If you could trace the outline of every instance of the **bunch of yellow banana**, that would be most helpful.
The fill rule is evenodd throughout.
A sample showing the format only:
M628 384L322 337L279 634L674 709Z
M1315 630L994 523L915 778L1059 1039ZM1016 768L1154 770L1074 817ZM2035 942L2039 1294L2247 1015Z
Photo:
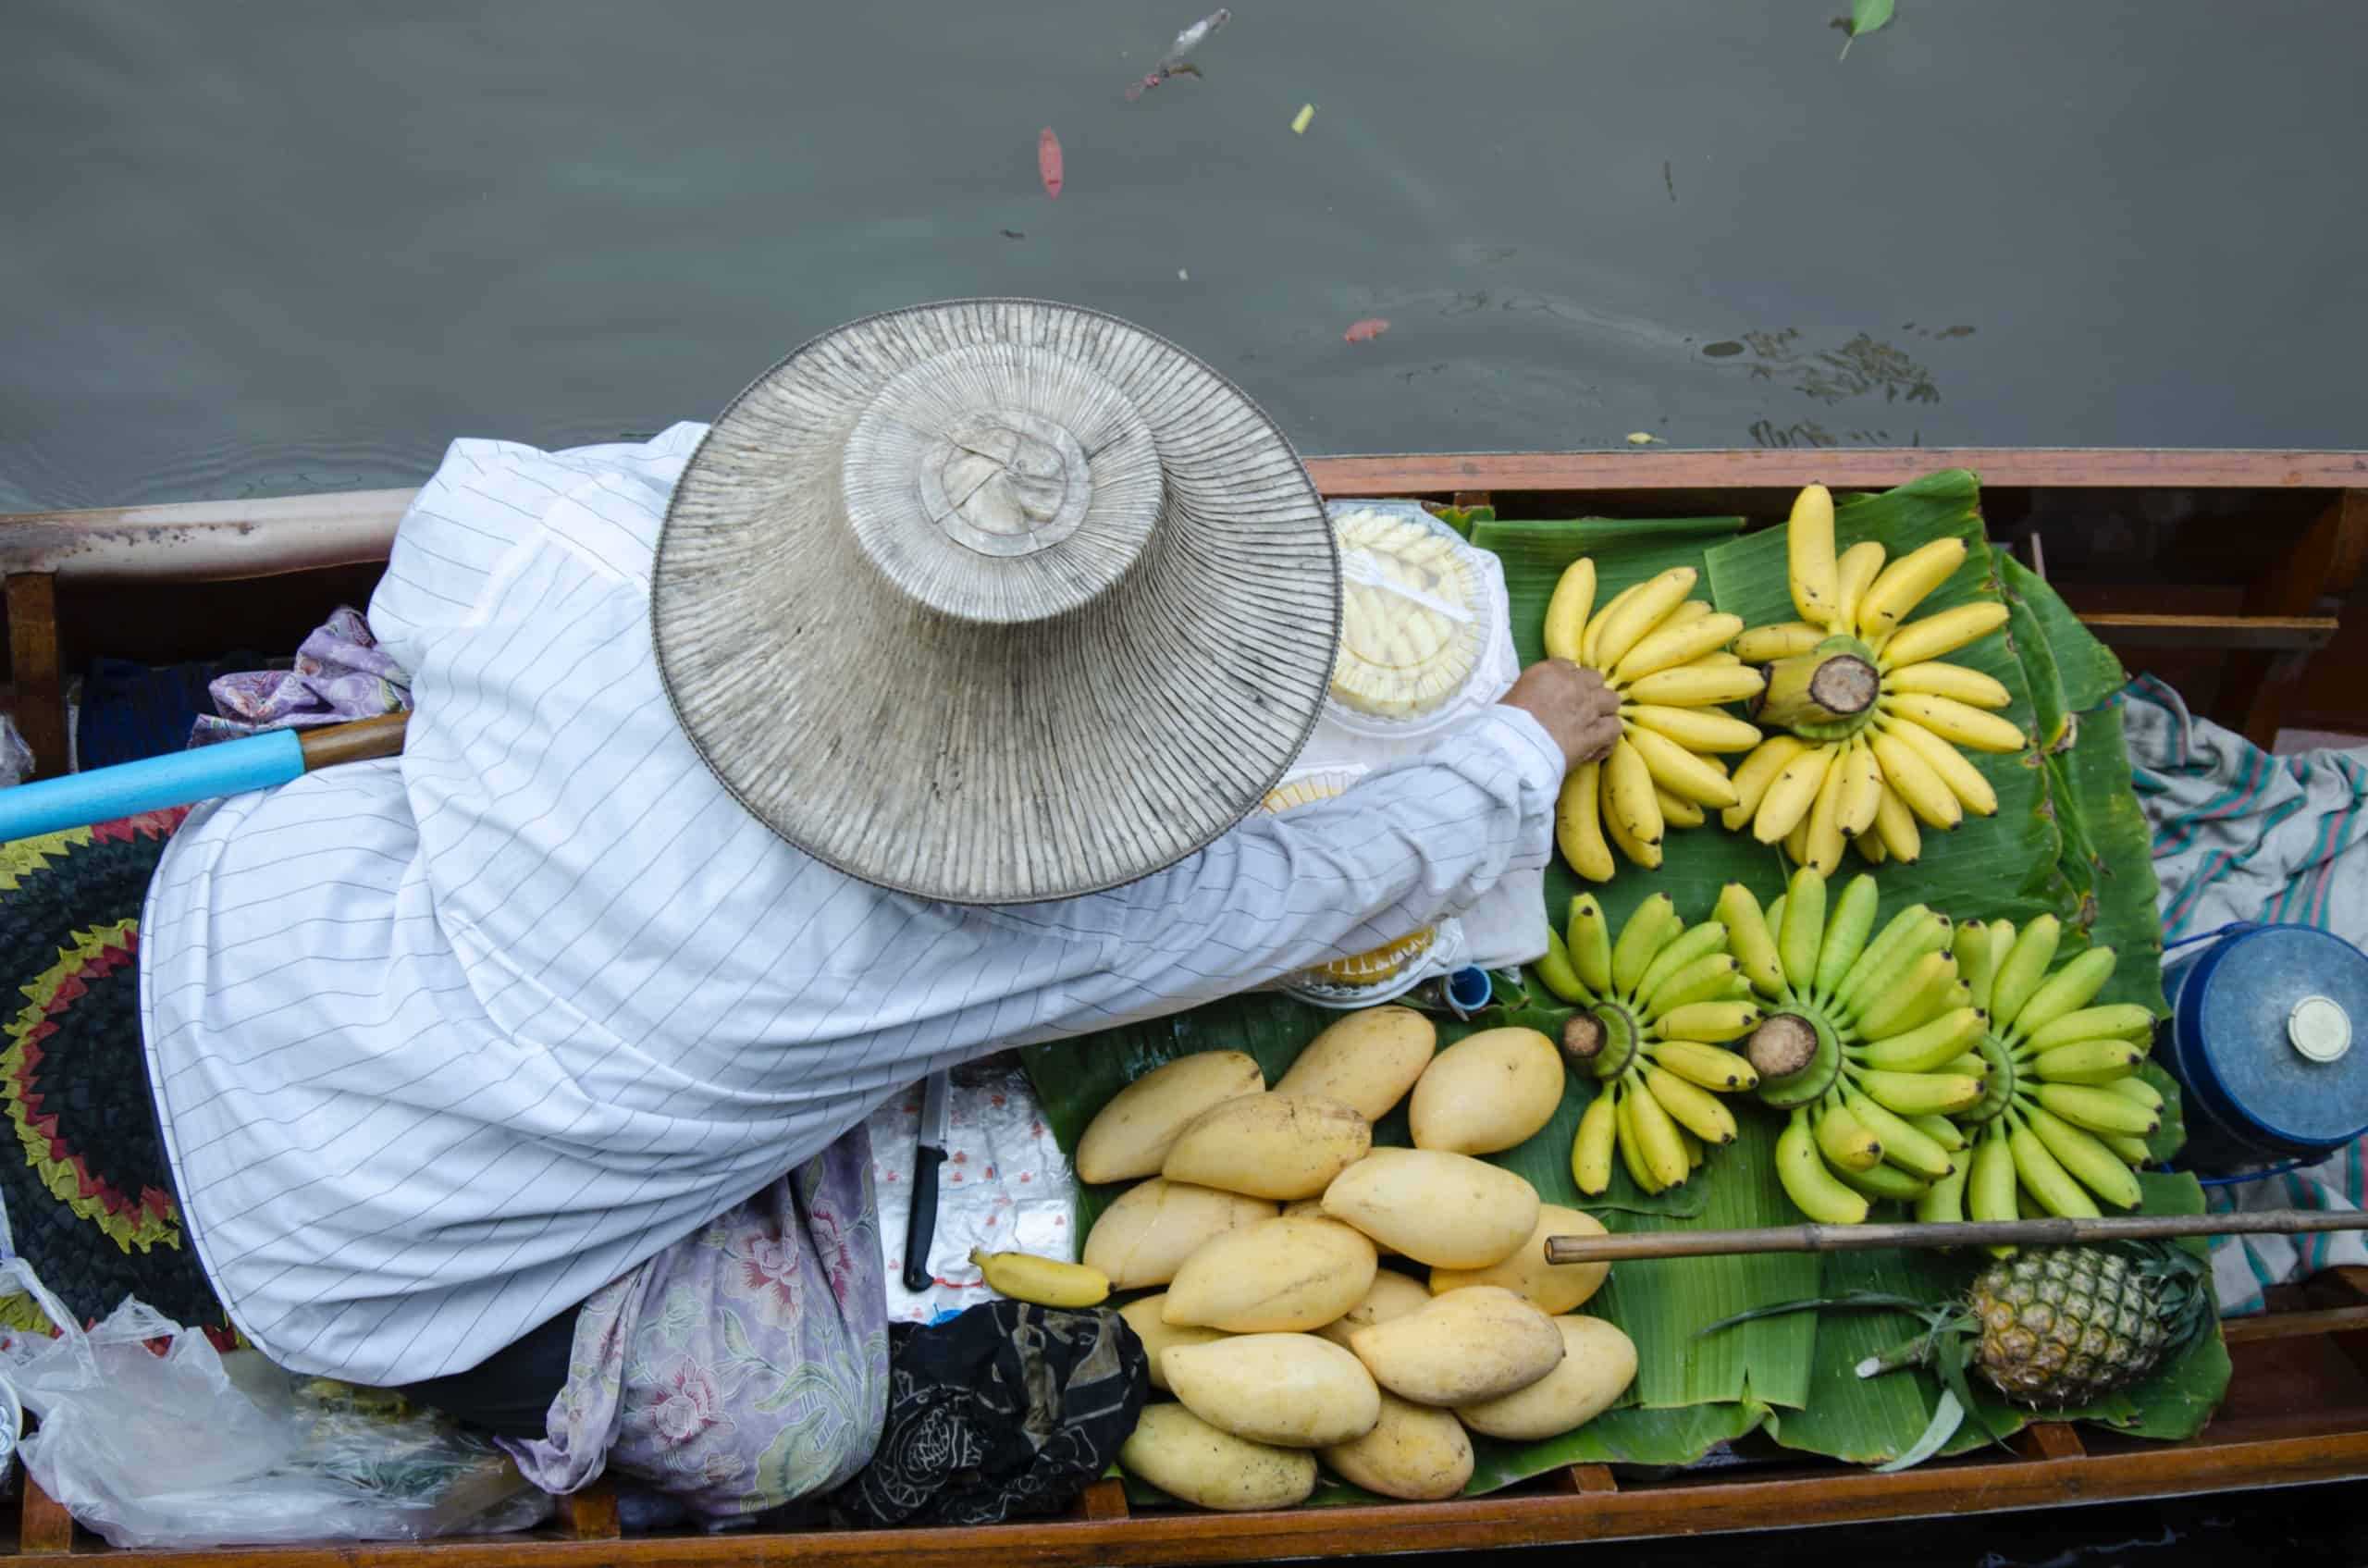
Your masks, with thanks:
M2060 923L2049 915L2017 929L2008 921L1962 924L1955 933L1955 951L1976 1006L1988 1012L1987 1031L1977 1048L1992 1069L1982 1100L1957 1115L1972 1130L1973 1152L1962 1174L1934 1186L1917 1216L1931 1222L2016 1219L2024 1207L2017 1188L2038 1210L2059 1216L2097 1217L2099 1199L2126 1210L2143 1197L2132 1167L2148 1159L2146 1138L2160 1124L2164 1097L2136 1074L2149 1051L2155 1019L2149 1007L2129 1004L2089 1006L2115 971L2115 957L2111 947L2091 947L2049 973L2061 937Z
M1869 1199L1915 1199L1954 1173L1966 1139L1949 1117L1979 1103L1990 1070L1977 1050L1983 1024L1951 951L1951 922L1919 904L1900 911L1877 933L1878 895L1874 879L1858 875L1830 901L1824 875L1804 865L1767 910L1739 883L1725 887L1713 913L1728 928L1730 947L1768 1012L1745 1047L1764 1102L1789 1114L1777 1142L1777 1175L1794 1204L1817 1222L1856 1224L1867 1218Z
M1564 572L1548 604L1543 638L1546 654L1596 670L1621 698L1622 737L1607 759L1575 768L1567 775L1558 805L1556 838L1565 862L1588 882L1606 882L1614 874L1613 846L1632 863L1649 869L1661 865L1664 831L1701 824L1708 811L1733 807L1738 796L1718 754L1747 751L1760 743L1760 731L1718 708L1758 693L1763 678L1725 648L1743 628L1741 620L1689 597L1699 575L1694 567L1675 567L1626 588L1597 608L1595 562L1582 557Z
M1551 992L1584 1009L1564 1025L1563 1051L1603 1085L1581 1117L1571 1155L1573 1179L1581 1192L1599 1195L1609 1186L1615 1150L1638 1187L1649 1194L1679 1185L1702 1163L1705 1145L1730 1143L1737 1134L1733 1115L1717 1095L1750 1090L1759 1079L1745 1057L1721 1046L1748 1033L1761 1018L1736 959L1727 952L1727 928L1714 920L1686 927L1666 893L1650 896L1632 914L1614 942L1601 907L1590 893L1572 899L1566 937L1549 932L1549 955L1533 969Z
M1745 663L1765 667L1766 687L1754 718L1772 734L1733 775L1736 802L1721 815L1731 832L1749 823L1760 842L1783 845L1793 862L1832 873L1850 842L1871 862L1918 858L1922 827L1953 829L1967 812L1987 817L1998 809L1994 789L1960 751L2015 752L2029 744L2021 728L1995 712L2011 702L2007 687L1988 674L1942 659L2000 629L2009 615L2003 602L1983 599L1910 621L1915 608L1955 573L1967 553L1961 538L1939 539L1887 563L1881 544L1864 541L1835 556L1832 497L1814 484L1797 496L1788 525L1788 577L1798 621L1749 629L1733 647Z

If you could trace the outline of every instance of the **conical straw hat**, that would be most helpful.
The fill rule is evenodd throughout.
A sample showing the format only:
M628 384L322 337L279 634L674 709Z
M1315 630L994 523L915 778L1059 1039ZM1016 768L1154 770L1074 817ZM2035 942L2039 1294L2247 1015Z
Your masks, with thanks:
M722 414L683 474L660 538L652 580L653 636L661 674L681 725L722 784L754 814L806 853L866 882L944 901L993 905L1060 898L1129 883L1200 849L1251 810L1293 760L1318 716L1337 647L1340 597L1336 547L1317 493L1286 438L1243 393L1189 353L1101 313L1035 302L985 299L917 307L859 320L805 345L757 381Z

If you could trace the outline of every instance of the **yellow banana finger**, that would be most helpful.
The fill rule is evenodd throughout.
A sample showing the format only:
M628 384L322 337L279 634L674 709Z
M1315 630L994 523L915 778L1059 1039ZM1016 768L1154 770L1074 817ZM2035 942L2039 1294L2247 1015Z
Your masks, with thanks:
M1582 556L1562 572L1548 605L1542 645L1547 657L1579 662L1582 638L1592 611L1596 591L1597 574L1593 559Z
M1980 709L1999 709L2008 706L2012 698L2006 687L1989 674L1960 665L1934 660L1890 671L1882 680L1885 692L1902 695L1928 695L1944 697Z

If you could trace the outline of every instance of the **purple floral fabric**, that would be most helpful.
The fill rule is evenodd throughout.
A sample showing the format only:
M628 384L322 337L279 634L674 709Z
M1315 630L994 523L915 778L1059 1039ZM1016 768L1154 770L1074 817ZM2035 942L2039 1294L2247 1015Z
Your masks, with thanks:
M216 677L208 688L220 715L198 718L189 743L195 747L283 727L309 727L348 722L411 709L409 675L380 649L361 611L342 606L301 646L292 670L241 673Z
M608 1469L672 1497L710 1523L758 1512L842 1486L871 1459L886 1414L889 1359L884 1274L868 1134L860 1123L807 1165L590 1297L578 1317L570 1378L552 1407L545 1439L505 1443L531 1481L553 1493L574 1492Z

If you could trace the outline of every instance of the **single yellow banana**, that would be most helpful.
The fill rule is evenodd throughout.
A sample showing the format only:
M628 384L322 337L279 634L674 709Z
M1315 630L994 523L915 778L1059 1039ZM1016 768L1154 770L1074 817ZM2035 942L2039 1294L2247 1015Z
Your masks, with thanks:
M2115 1080L2108 1086L2113 1092L2158 1112L2165 1105L2164 1098L2159 1091L2140 1078L2128 1078Z
M1746 630L1735 639L1733 651L1744 663L1755 666L1810 652L1831 634L1823 626L1805 622L1774 623Z
M1733 1142L1738 1134L1733 1114L1714 1094L1656 1065L1647 1068L1644 1077L1648 1093L1678 1125L1711 1145Z
M1731 781L1737 794L1736 805L1722 809L1721 822L1729 832L1739 831L1753 820L1767 791L1782 768L1807 748L1806 743L1789 735L1775 735L1762 741L1734 772Z
M1949 743L1911 719L1886 714L1878 721L1884 734L1893 735L1910 747L1957 798L1964 809L1982 818L1996 814L1997 801L1995 790L1971 763Z
M1625 722L1653 731L1694 753L1746 752L1761 744L1761 732L1747 722L1715 710L1637 703L1622 707L1621 715Z
M1795 1109L1776 1142L1776 1167L1778 1179L1794 1204L1812 1221L1829 1224L1859 1224L1866 1219L1868 1207L1866 1198L1839 1181L1827 1167L1811 1130L1807 1108Z
M1805 823L1833 759L1832 746L1806 748L1784 765L1765 791L1753 823L1754 835L1761 844L1774 844L1786 839L1795 827Z
M982 1272L987 1286L1005 1297L1049 1307L1079 1308L1092 1306L1107 1299L1111 1284L1105 1274L1089 1266L1018 1253L988 1253L973 1248L968 1260Z
M1833 504L1827 487L1813 484L1801 490L1795 499L1787 525L1788 579L1794 604L1802 620L1829 628L1833 626L1838 599L1838 580L1833 535Z
M1646 584L1640 582L1620 591L1595 611L1586 623L1581 638L1581 656L1578 661L1583 665L1600 670L1602 666L1597 652L1602 629L1612 614L1633 600Z
M1543 646L1547 657L1579 662L1582 638L1592 611L1596 593L1597 573L1593 559L1582 556L1563 571L1549 600L1544 626Z
M1834 623L1838 629L1847 630L1856 624L1857 609L1869 586L1882 569L1886 552L1880 543L1870 540L1862 542L1843 552L1837 562L1837 607Z
M1883 677L1883 691L1899 695L1928 695L1944 697L1982 710L2008 707L2012 698L2004 685L1988 674L1964 666L1939 661L1930 661L1893 670Z
M1846 837L1856 838L1874 826L1883 787L1883 773L1863 737L1854 737L1840 768L1842 783L1837 808L1836 825Z
M1678 1135L1678 1126L1659 1100L1648 1091L1638 1090L1630 1095L1632 1116L1640 1153L1647 1168L1663 1189L1681 1184L1686 1179L1691 1168Z
M1967 1109L1982 1100L1983 1080L1967 1075L1933 1072L1900 1072L1868 1068L1857 1075L1857 1081L1869 1098L1881 1108L1901 1117L1931 1114L1948 1115Z
M2010 721L1948 698L1926 695L1910 695L1881 699L1883 710L1918 723L1945 741L1987 752L2008 753L2023 750L2030 743L2022 729Z
M1885 1150L1880 1137L1864 1124L1837 1098L1829 1100L1816 1119L1814 1130L1819 1150L1830 1164L1842 1170L1866 1170L1881 1162Z
M1707 808L1724 808L1735 804L1738 797L1730 779L1683 746L1653 729L1639 725L1627 726L1622 744L1640 758L1652 781L1671 793Z
M1629 735L1622 735L1605 762L1605 801L1609 815L1635 843L1658 846L1662 835L1662 822L1654 793L1655 777L1645 758Z
M1636 1101L1644 1097L1640 1092L1622 1084L1619 1093L1616 1115L1616 1146L1632 1179L1647 1195L1662 1191L1664 1183L1656 1176L1643 1155L1640 1136L1636 1129L1634 1110ZM1612 1087L1607 1086L1605 1093L1610 1095Z
M1604 835L1600 811L1600 762L1587 762L1567 774L1558 798L1556 816L1557 845L1565 861L1576 874L1590 882L1608 882L1616 870L1609 845Z
M1706 1089L1722 1093L1745 1091L1758 1087L1758 1074L1744 1056L1715 1046L1690 1041L1664 1039L1653 1047L1653 1059L1663 1068Z
M1992 986L1991 1027L2002 1033L2011 1033L2026 1003L2042 984L2061 941L2062 925L2054 915L2043 915L2027 923L2018 933L2008 926L2004 933Z
M1758 671L1739 664L1709 665L1697 661L1659 671L1630 683L1622 693L1632 702L1671 708L1687 709L1712 707L1748 698L1764 688L1765 680Z
M2004 603L1981 601L1942 611L1902 625L1880 651L1878 662L1886 671L1938 659L1979 640L2004 624L2009 613Z
M2041 1082L2034 1093L2040 1105L2073 1125L2096 1132L2142 1137L2152 1134L2159 1127L2159 1113L2103 1087Z
M1741 883L1731 883L1722 887L1712 916L1728 930L1730 951L1736 957L1753 987L1767 996L1782 996L1786 987L1779 949L1773 932L1755 895Z
M1704 809L1690 801L1680 799L1657 786L1655 792L1657 801L1660 808L1665 831L1682 830L1702 825L1707 819Z
M1730 999L1691 1004L1670 1010L1658 1020L1659 1031L1665 1038L1720 1045L1746 1035L1758 1025L1763 1015L1758 1007L1746 1001Z
M1868 1068L1918 1074L1933 1071L1957 1057L1982 1036L1984 1019L1977 1010L1968 1006L1948 1010L1919 1027L1853 1047L1854 1058Z
M1918 1223L1933 1224L1962 1223L1966 1217L1964 1199L1970 1173L1963 1165L1951 1173L1939 1179L1916 1201L1913 1216Z
M2043 1026L2029 1031L2028 1043L2034 1051L2084 1040L2120 1039L2140 1043L2152 1041L2156 1021L2152 1009L2138 1004L2113 1004L2085 1007L2063 1015Z
M1853 748L1837 747L1837 754L1828 769L1807 819L1808 828L1805 846L1807 853L1800 864L1814 867L1821 875L1832 876L1837 870L1846 841L1840 824L1840 809Z
M1596 641L1594 661L1598 670L1616 670L1631 649L1684 601L1699 576L1696 569L1689 566L1671 567L1640 585L1634 598L1609 611Z
M1666 825L1656 821L1656 836L1649 840L1638 836L1621 815L1610 808L1608 797L1601 818L1604 830L1612 846L1632 864L1646 870L1658 870L1663 861L1662 833Z
M1905 806L1927 825L1946 831L1955 829L1962 821L1965 807L1919 751L1895 734L1879 727L1868 732L1870 748L1886 781Z
M1617 1127L1615 1097L1610 1085L1602 1087L1582 1115L1573 1142L1572 1156L1572 1180L1582 1193L1591 1196L1601 1194L1609 1186Z
M1693 660L1725 646L1744 628L1741 617L1725 613L1706 613L1681 622L1674 614L1634 644L1619 663L1610 679L1615 685L1623 687L1634 681L1690 664Z
M1875 820L1875 840L1883 849L1888 858L1903 864L1915 863L1920 857L1921 836L1914 813L1887 781L1881 787Z
M1569 905L1565 928L1566 947L1574 969L1584 984L1599 996L1609 994L1613 982L1612 946L1608 920L1597 897L1590 892L1575 895Z
M2011 1022L2017 1036L2033 1033L2086 1006L2112 976L2116 963L2115 950L2107 945L2087 948L2052 974L2028 996Z
M1885 1161L1928 1179L1946 1175L1955 1163L1938 1141L1882 1104L1880 1099L1861 1092L1845 1094L1844 1102L1854 1116L1881 1142Z
M1950 576L1966 559L1967 549L1963 539L1952 537L1933 541L1891 562L1870 586L1860 602L1856 624L1860 636L1877 648L1901 625L1912 610Z
M1967 1210L1974 1220L1984 1222L2010 1221L2018 1217L2016 1197L2016 1175L2006 1137L1995 1130L1979 1140L1968 1161Z

